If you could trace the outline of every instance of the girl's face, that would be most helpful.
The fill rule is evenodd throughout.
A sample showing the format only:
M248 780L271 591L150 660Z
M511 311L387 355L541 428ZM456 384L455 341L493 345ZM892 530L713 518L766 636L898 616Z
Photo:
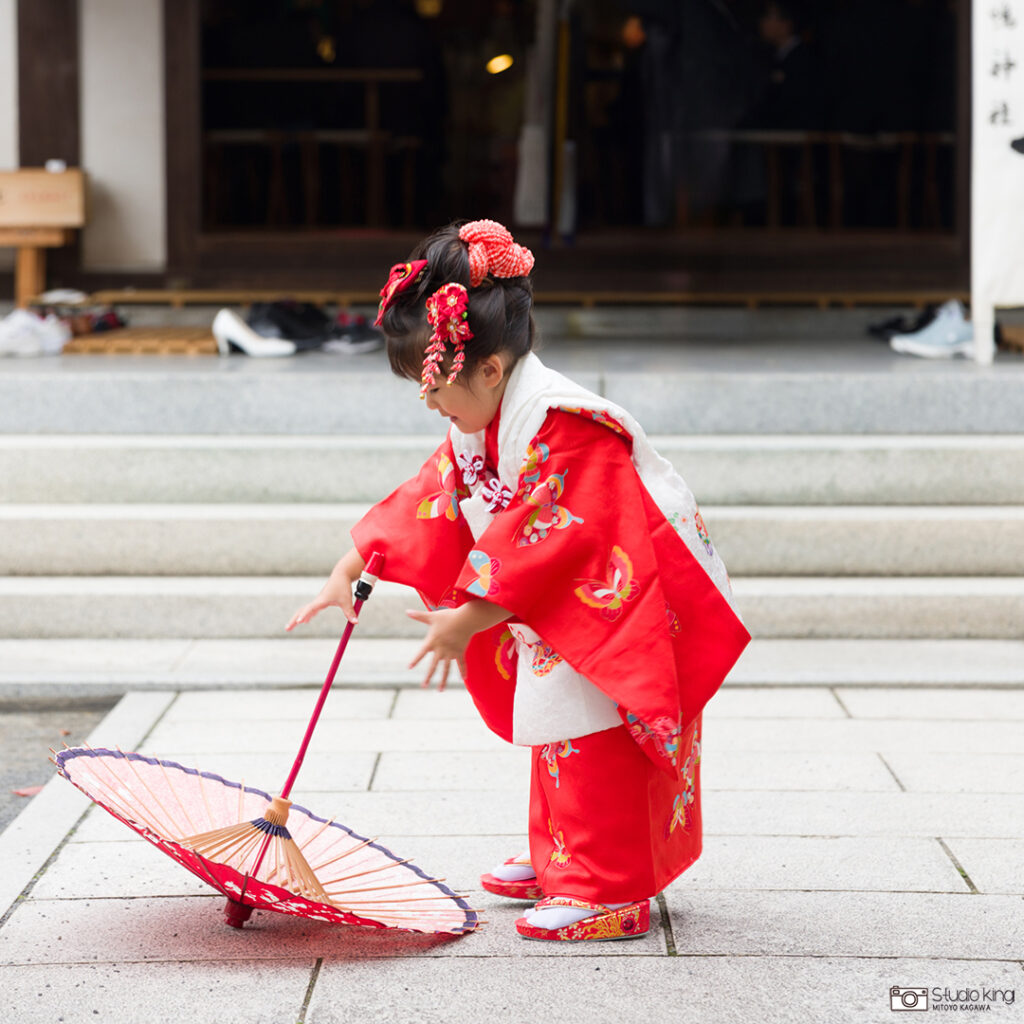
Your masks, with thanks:
M467 380L461 374L450 387L444 380L425 392L425 400L428 408L447 418L463 433L474 433L484 430L494 417L500 406L506 383L503 362L497 354L481 361Z

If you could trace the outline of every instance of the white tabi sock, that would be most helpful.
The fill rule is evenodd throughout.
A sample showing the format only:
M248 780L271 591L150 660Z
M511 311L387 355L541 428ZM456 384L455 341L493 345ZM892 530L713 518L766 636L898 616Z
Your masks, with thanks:
M530 912L526 916L527 923L535 927L552 930L576 923L587 918L595 916L601 912L571 907L553 906ZM614 910L625 906L629 903L607 903L607 908Z
M522 881L536 878L536 874L529 861L529 850L523 852L514 859L518 861L524 861L528 863L503 863L492 869L491 874L502 881Z

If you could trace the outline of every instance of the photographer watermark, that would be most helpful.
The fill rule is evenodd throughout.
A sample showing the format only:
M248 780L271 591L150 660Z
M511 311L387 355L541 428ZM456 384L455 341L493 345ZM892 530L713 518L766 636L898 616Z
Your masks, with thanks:
M995 1006L1005 1006L1015 1004L1015 990L990 987L973 987L960 989L893 986L889 990L890 1010L917 1012L932 1010L983 1012L990 1010Z

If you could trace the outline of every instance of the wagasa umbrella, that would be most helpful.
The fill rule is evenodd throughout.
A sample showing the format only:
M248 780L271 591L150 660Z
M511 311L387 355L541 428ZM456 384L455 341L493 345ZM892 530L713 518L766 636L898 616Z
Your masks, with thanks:
M476 912L445 884L371 839L334 820L326 819L288 800L353 628L351 621L346 626L293 766L279 796L173 762L117 749L68 748L55 755L58 772L109 813L227 897L224 916L228 924L239 929L257 908L334 923L458 934L474 930L480 922ZM371 594L384 559L375 552L355 588L355 612Z

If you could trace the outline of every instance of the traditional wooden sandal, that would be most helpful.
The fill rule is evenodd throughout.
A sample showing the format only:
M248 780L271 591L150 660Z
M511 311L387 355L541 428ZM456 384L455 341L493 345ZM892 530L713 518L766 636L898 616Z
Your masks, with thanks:
M513 899L532 902L543 898L545 894L536 877L519 880L506 880L499 878L491 873L485 873L480 878L480 883L483 889L494 894ZM526 866L530 864L529 860L523 860L512 856L503 863Z
M650 902L648 898L614 910L600 904L568 897L555 896L542 899L536 906L538 910L553 906L571 907L596 911L596 915L572 924L553 929L540 928L529 924L524 916L514 923L519 934L528 939L567 941L603 941L636 938L648 933L650 925Z

